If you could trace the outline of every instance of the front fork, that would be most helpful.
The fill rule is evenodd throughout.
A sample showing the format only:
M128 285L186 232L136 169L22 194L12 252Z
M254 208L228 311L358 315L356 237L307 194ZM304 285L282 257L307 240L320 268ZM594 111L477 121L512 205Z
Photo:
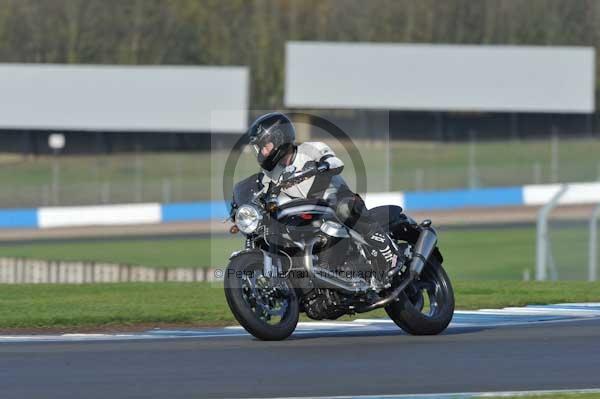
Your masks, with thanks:
M263 276L271 278L278 276L280 273L280 261L278 257L274 258L270 251L263 251Z

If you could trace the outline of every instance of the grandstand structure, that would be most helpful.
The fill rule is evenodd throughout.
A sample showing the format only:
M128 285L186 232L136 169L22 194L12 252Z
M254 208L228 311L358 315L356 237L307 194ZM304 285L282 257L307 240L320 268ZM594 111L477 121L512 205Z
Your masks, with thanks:
M462 140L475 136L479 138L495 138L590 134L594 133L595 89L595 49L590 47L453 45L321 42L288 42L285 49L284 108L317 111L349 127L353 137L378 138L378 111L385 110L389 139ZM66 136L65 153L103 153L152 150L209 150L211 133L227 141L244 130L249 120L257 111L249 109L251 71L246 66L155 66L20 64L0 64L0 144L5 152L43 154L52 152L46 143L50 134L60 132ZM226 119L211 122L211 111L228 110Z
M389 138L433 139L468 139L474 135L480 138L523 138L535 136L548 136L552 133L570 135L594 132L593 115L595 111L595 49L591 47L455 45L321 42L288 42L286 48L285 106L293 108L327 110L361 110L362 114L351 114L355 125L365 129L360 117L367 120L377 110L389 111Z
M248 118L249 72L248 67L172 66L72 65L42 64L0 64L0 143L4 152L43 153L52 152L47 143L49 135L58 132L66 136L65 153L94 153L148 150L171 150L204 148L209 141L208 134L241 133L246 127ZM217 119L219 110L229 110L227 118Z

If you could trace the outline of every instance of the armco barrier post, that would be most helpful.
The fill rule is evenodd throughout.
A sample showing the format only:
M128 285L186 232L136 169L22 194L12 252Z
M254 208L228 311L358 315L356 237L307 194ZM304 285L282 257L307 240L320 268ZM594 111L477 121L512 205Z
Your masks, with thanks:
M600 202L594 209L591 216L589 230L589 258L588 281L596 281L597 277L597 272L598 250L597 246L598 244L598 237L597 233L598 227L598 220L600 216Z
M558 203L560 199L568 190L569 186L564 184L561 188L548 203L541 208L538 214L537 225L536 252L536 280L543 281L547 279L546 267L548 255L549 255L550 251L548 244L548 216Z

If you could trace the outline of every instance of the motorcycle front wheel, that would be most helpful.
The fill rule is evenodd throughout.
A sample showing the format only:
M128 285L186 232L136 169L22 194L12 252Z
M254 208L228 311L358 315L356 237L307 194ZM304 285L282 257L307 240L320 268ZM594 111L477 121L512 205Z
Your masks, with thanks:
M263 273L263 257L261 252L251 252L236 256L230 262L225 273L224 280L225 296L230 309L238 322L250 333L256 338L269 341L276 340L282 340L290 336L295 329L299 318L299 306L296 294L286 279L266 277Z
M412 335L437 335L446 329L453 317L455 303L453 289L449 278L438 259L431 258L421 274L419 280L412 283L399 295L398 300L385 307L388 316L403 330Z

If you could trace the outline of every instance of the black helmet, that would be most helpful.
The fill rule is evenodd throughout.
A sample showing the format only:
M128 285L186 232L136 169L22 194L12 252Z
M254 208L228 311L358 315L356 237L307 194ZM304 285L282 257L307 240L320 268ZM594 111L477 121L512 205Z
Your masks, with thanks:
M257 153L257 159L260 167L268 171L272 171L275 167L288 152L294 148L295 142L295 129L293 124L287 116L278 112L264 114L255 120L248 130L249 142L255 149ZM273 147L268 155L264 156L262 150L268 143L272 143Z

